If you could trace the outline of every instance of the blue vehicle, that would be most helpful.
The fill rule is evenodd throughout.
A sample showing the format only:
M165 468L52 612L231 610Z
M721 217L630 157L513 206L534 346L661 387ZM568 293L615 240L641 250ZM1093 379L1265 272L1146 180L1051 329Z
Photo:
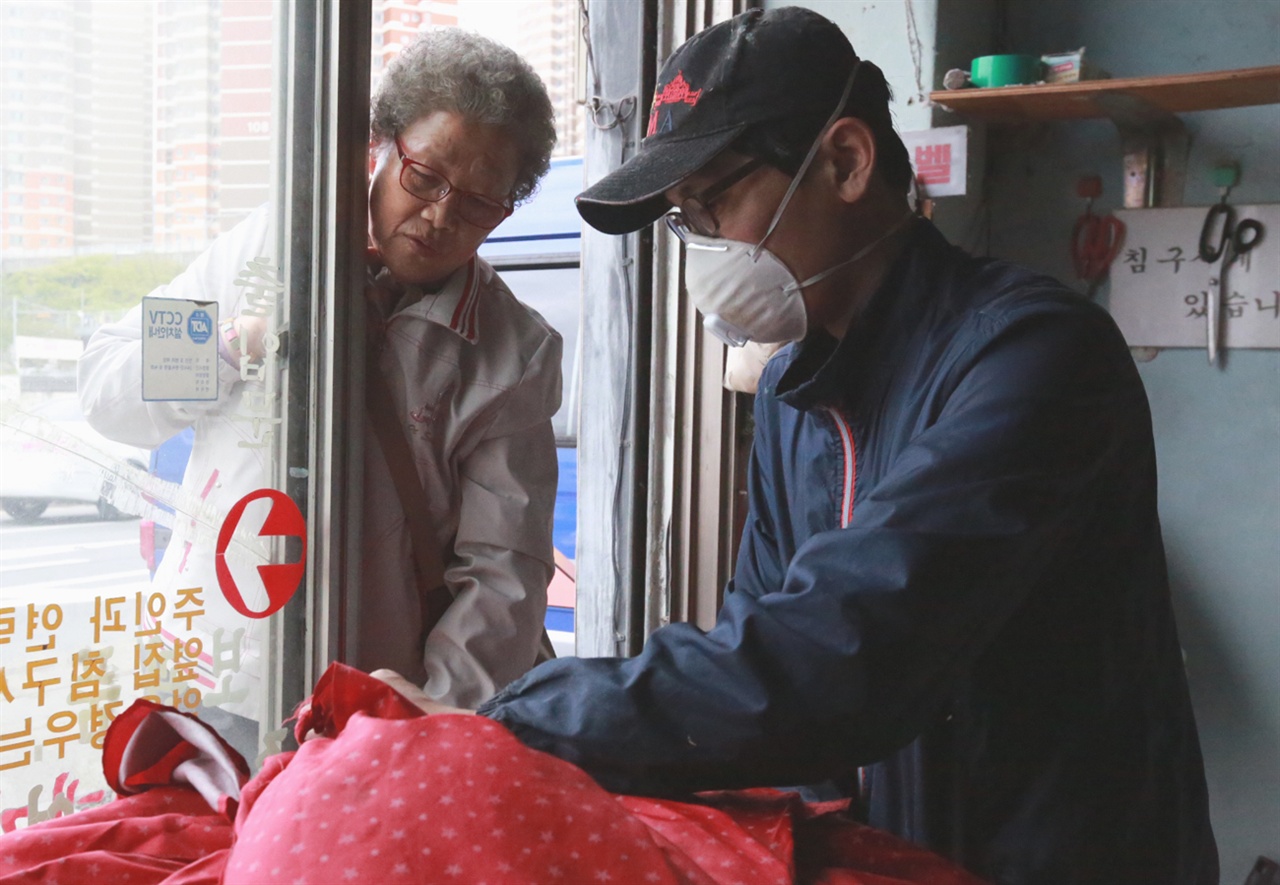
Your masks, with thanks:
M181 483L191 453L195 432L189 427L151 451L149 462L149 474L170 482ZM171 529L150 519L143 519L140 523L140 552L153 579L172 535ZM147 499L167 512L172 513L174 509L165 502Z
M582 158L556 158L533 199L521 206L481 246L478 253L496 268L516 297L536 310L563 336L564 391L561 408L552 419L558 446L559 476L553 530L557 570L548 591L546 626L559 654L573 653L575 590L577 457L577 417L579 396L578 337L581 291L580 282L581 220L572 201L584 187Z

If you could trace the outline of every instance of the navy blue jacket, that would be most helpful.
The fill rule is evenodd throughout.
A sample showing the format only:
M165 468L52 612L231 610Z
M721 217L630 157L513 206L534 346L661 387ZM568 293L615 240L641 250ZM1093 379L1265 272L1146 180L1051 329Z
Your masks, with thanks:
M994 881L1013 883L1216 883L1218 858L1209 824L1203 768L1170 602L1157 510L1154 447L1146 395L1124 341L1106 312L1048 278L1007 263L973 258L948 244L928 222L916 221L910 243L865 311L840 343L818 331L772 360L761 379L750 481L750 509L735 573L715 628L705 634L686 624L656 630L636 659L563 659L538 667L480 708L530 745L574 762L614 791L671 794L697 790L852 779L862 765L862 800L871 821L934 848Z

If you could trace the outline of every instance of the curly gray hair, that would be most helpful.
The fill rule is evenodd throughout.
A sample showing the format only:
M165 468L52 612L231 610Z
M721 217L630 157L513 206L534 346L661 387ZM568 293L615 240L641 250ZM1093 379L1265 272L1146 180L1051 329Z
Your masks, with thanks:
M402 51L388 67L371 105L371 136L380 143L387 143L416 121L437 111L456 112L469 121L498 126L509 133L517 146L519 164L512 196L516 204L530 197L549 166L550 155L556 140L553 108L541 79L528 63L510 48L473 32L451 28L426 33Z

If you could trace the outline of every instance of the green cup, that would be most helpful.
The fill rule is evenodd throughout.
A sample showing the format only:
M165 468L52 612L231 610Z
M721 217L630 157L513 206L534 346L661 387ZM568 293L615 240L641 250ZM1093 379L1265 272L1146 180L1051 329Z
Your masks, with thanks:
M1039 57L1028 55L994 55L975 58L972 62L970 80L975 87L996 87L1035 83L1042 79L1041 61Z

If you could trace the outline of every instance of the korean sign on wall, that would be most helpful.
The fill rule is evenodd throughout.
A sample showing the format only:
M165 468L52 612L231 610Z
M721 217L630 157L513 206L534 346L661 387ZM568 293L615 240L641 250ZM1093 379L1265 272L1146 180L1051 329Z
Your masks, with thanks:
M1227 348L1280 348L1280 204L1233 206L1237 224L1251 218L1263 224L1263 234L1257 245L1232 263L1222 286L1222 259L1207 263L1199 257L1199 242L1208 207L1125 210L1114 213L1127 226L1123 245L1110 270L1110 311L1132 347L1205 347L1208 299L1220 296L1221 339ZM1223 227L1219 223L1213 242L1216 247Z

